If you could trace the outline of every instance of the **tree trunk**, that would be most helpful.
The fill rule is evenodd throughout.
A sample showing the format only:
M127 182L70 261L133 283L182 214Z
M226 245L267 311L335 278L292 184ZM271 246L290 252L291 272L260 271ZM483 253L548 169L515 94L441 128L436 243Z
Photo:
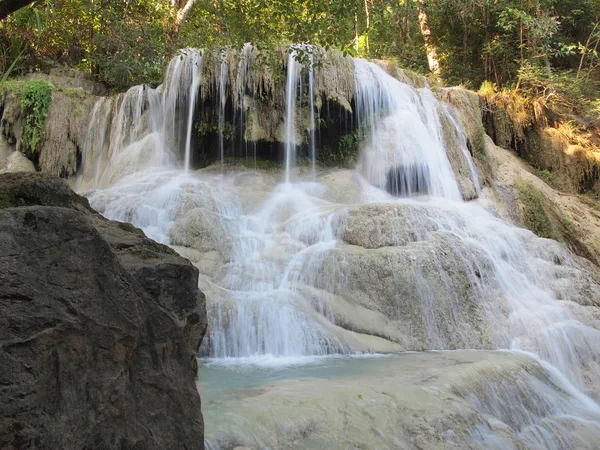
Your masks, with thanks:
M168 33L167 42L171 53L177 49L177 42L180 31L183 24L189 15L197 0L171 0L172 14L173 22Z
M12 13L34 2L31 0L0 0L0 20L2 20Z
M179 8L176 12L174 19L175 35L178 35L181 27L183 23L187 18L197 0L187 0L181 4Z
M436 48L432 45L431 38L431 31L428 24L428 17L426 11L425 12L424 0L417 0L416 2L418 10L418 18L421 31L424 40L427 57L430 70L435 74L439 74L440 70L440 67Z

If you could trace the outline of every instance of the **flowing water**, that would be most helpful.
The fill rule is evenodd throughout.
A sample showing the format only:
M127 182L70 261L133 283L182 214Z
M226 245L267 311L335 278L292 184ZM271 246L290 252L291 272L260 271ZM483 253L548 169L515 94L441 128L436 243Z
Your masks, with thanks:
M296 149L297 143L296 132L296 100L300 82L300 77L302 66L296 59L296 53L292 51L288 55L287 68L286 95L286 118L285 123L286 137L284 154L285 164L285 182L289 184L291 171L296 161Z
M409 371L411 377L457 370L465 376L427 387L459 399L443 405L459 410L465 433L448 431L447 446L497 448L591 448L600 435L598 406L585 393L596 397L600 392L600 333L597 321L576 301L578 265L560 245L503 222L474 202L464 202L443 133L442 118L452 125L474 192L480 193L480 181L464 135L448 106L439 102L428 88L418 90L395 79L371 62L354 59L356 116L366 136L356 170L318 171L315 164L314 72L320 68L303 67L290 51L287 62L284 158L284 172L191 170L192 132L203 61L201 52L188 49L170 63L164 84L156 89L138 86L112 100L104 98L95 105L84 150L83 169L77 183L94 207L110 219L132 222L153 239L171 245L195 263L201 272L200 285L208 300L209 328L203 345L206 379L203 389L219 391L219 379L235 384L250 376L239 367L250 366L251 379L268 377L261 369L277 372L274 390L286 388L282 380L310 377L337 379L343 371L352 379L347 389L386 378L386 390L403 383L403 361L420 357L354 360L354 355L415 350L508 349L533 355L492 357L470 354L466 375L457 368L456 358L444 352L423 355L427 368ZM245 121L249 73L252 69L250 47L243 48L235 86L227 85L228 64L219 62L218 76L219 156L224 154L223 123L227 90L241 109L237 120ZM288 434L265 430L263 438L251 432L253 422L244 422L235 431L211 432L210 446L228 448L227 439L248 433L248 445L271 446L278 439L293 439ZM296 168L296 151L306 133L312 161L309 177ZM364 445L399 447L404 438L382 425L378 440ZM308 82L309 124L304 130L299 112L303 81ZM321 374L288 371L299 364L311 364ZM225 408L216 398L203 405L208 418L214 402ZM312 414L339 414L325 408ZM344 366L329 370L331 360ZM299 415L310 417L310 406ZM326 445L308 440L306 446ZM243 391L258 386L237 386ZM337 396L322 401L340 402Z

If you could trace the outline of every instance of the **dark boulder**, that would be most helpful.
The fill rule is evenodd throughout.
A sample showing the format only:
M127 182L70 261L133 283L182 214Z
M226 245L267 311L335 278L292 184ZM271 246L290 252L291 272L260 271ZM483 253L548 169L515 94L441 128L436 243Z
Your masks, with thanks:
M206 329L205 298L197 288L198 270L170 249L145 237L141 231L129 225L106 220L91 209L86 199L73 193L64 181L35 174L0 175L0 449L203 449L203 422L196 384L196 353Z

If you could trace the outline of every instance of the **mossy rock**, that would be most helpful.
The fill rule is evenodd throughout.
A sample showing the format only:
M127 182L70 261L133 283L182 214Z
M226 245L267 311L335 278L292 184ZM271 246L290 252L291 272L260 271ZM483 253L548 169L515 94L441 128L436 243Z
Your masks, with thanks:
M79 196L72 191L65 181L38 173L20 173L10 173L0 175L0 209L4 208L28 206L45 206L74 207L92 211L89 204L85 198Z
M140 235L144 237L145 237L145 234L142 229L136 227L132 224L127 222L120 222L118 226L122 229L129 232Z
M599 262L594 253L584 242L576 225L563 211L539 190L529 183L522 180L517 183L518 196L522 207L524 223L525 227L532 231L537 235L541 237L555 240L564 243L572 252L589 260L598 265Z
M560 240L561 234L558 228L551 219L551 214L546 197L537 189L530 184L525 182L518 183L518 191L519 199L523 207L524 222L525 226L539 236L551 239Z
M136 245L122 249L126 252L134 256L136 256L142 259L150 259L159 258L165 255L169 255L176 256L178 255L174 250L167 246L156 242L146 237L142 242Z

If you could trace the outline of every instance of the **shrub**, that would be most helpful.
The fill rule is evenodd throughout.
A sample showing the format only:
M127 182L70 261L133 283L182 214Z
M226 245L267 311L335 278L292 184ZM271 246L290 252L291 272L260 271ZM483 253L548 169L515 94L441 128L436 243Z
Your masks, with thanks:
M37 79L31 81L24 86L21 96L21 108L25 123L23 128L23 132L21 142L21 150L30 156L36 154L40 149L45 136L45 122L48 114L51 98L52 86L45 80Z

